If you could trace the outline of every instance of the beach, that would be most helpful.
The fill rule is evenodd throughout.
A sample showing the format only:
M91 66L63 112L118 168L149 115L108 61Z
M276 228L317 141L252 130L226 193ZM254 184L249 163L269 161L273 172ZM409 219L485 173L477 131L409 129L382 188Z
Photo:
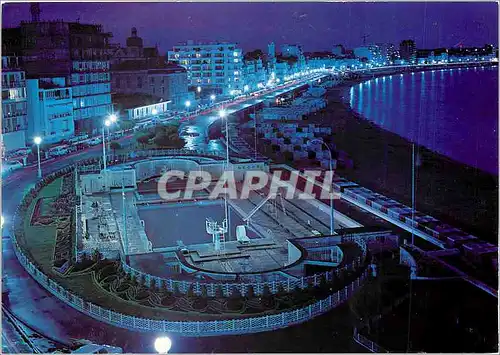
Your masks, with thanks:
M349 106L349 91L352 86L360 82L360 80L354 80L329 89L327 93L328 104L326 109L315 116L312 120L333 127L332 140L337 150L344 151L353 160L354 166L349 169L338 168L337 174L368 188L411 206L412 150L411 142L374 124L355 113ZM416 209L430 215L490 242L497 243L498 213L498 177L475 168L463 164L420 146L415 148L415 152L420 156L420 165L416 170Z

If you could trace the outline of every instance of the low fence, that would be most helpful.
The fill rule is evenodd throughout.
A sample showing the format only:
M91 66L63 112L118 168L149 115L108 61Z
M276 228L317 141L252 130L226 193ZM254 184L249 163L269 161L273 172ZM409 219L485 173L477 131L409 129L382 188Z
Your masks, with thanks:
M14 237L14 251L20 263L37 282L59 299L75 309L97 320L116 326L132 330L151 332L160 332L175 333L185 336L205 336L239 334L261 332L277 329L304 322L334 308L346 300L357 290L368 275L367 269L352 283L325 299L302 308L276 314L254 317L234 319L205 321L174 321L150 319L127 315L104 308L89 302L65 289L42 272L24 255Z
M359 344L371 352L376 353L386 353L390 352L388 351L359 333L358 329L354 327L354 330L353 339Z
M248 295L251 288L256 295L263 295L266 287L273 295L281 291L292 292L298 288L303 289L312 286L318 286L323 278L328 282L333 281L335 277L339 277L344 272L355 271L365 263L367 251L366 241L362 237L356 236L342 236L342 242L352 242L357 244L362 251L362 256L357 258L351 263L339 268L310 276L306 276L295 279L279 280L264 282L239 283L235 282L223 283L222 282L214 283L164 278L145 273L130 266L123 259L121 263L123 270L128 274L138 279L143 279L146 286L151 286L154 282L157 288L164 287L171 292L179 292L186 295L191 289L197 295L203 294L205 289L206 294L211 297L215 297L217 290L222 290L223 295L228 297L237 290L241 296Z

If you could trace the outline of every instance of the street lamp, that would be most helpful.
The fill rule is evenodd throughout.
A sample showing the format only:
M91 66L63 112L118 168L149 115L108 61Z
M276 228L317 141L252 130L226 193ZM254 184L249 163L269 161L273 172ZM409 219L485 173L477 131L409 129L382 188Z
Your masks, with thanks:
M329 167L330 173L332 180L330 183L330 190L331 188L330 195L330 234L333 235L334 231L334 214L333 193L333 178L332 157L332 153L330 148L323 140L319 139L314 139L309 141L308 140L308 144L320 144L324 145L327 149L328 150L330 159L329 160Z
M228 124L227 113L223 108L219 113L219 117L223 120L225 121L225 125L226 147L226 169L224 170L228 171L229 169L229 137ZM227 195L226 193L225 200L225 214L226 220L228 224L228 236L229 238L230 231L230 227L229 216L227 199Z
M197 87L197 92L200 93L201 93L201 89L202 90L200 86Z
M186 108L189 113L189 108L191 105L191 103L188 99L185 103Z
M162 336L164 337L158 337L155 341L154 346L156 351L161 354L166 354L171 349L172 343L171 339L166 336Z
M38 178L42 178L41 166L40 159L40 144L42 143L42 139L40 136L36 136L35 138L34 136L34 143L36 144L37 148L38 166L38 172L37 174Z
M104 121L104 125L102 127L102 133L103 151L103 162L104 170L108 169L107 168L106 153L106 147L105 132L105 128L109 128L111 124L111 120L107 119Z
M210 99L211 101L215 101L216 97L213 93L211 96L210 94Z
M118 120L118 118L116 114L110 114L105 122L105 125L107 127L107 131L108 139L110 136L110 128L111 124L116 123ZM112 149L111 148L110 143L112 142L109 142L108 146L108 150ZM103 142L105 140L103 135ZM106 121L108 121L108 125L106 122Z

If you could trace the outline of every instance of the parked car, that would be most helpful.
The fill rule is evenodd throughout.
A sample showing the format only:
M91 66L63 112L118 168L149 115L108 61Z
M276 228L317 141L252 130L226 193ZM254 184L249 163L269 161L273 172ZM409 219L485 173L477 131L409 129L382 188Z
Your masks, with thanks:
M70 153L76 150L76 146L64 145L59 145L49 149L48 153L50 157L55 157L65 155Z
M88 144L92 146L94 146L102 143L102 138L100 137L95 137L93 138L89 140L88 139Z
M68 143L73 144L75 144L84 141L89 138L88 134L81 134L83 135L76 136L68 140Z
M17 161L3 161L2 164L2 176L3 176L8 173L21 168L24 166L19 162Z

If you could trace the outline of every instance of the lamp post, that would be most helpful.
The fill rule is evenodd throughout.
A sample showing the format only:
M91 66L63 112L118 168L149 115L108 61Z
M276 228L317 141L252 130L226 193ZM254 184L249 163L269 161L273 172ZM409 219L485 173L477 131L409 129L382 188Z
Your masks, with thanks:
M189 100L185 102L185 105L188 113L189 113L189 109L191 105L191 103Z
M228 124L227 113L223 108L219 113L219 117L223 120L225 121L225 125L226 147L226 164L225 171L229 171L229 137ZM227 197L227 193L225 196L225 214L226 220L228 224L228 238L230 235L230 226L229 215Z
M333 178L332 157L332 153L330 147L322 140L318 139L314 139L309 141L310 144L314 144L318 143L324 145L327 149L329 153L329 169L332 180L332 182L330 182L330 188L331 190L329 196L330 194L330 234L333 235L334 231L334 214L333 193Z
M103 167L105 172L107 168L106 149L105 130L105 128L109 128L110 124L111 126L111 121L108 119L106 119L102 127L102 138L103 156Z
M38 165L38 169L37 176L40 180L42 177L41 167L40 156L40 144L42 143L42 139L40 136L36 136L35 138L34 136L34 143L36 144L37 148Z
M107 127L107 133L108 139L110 136L110 128L111 124L116 123L118 119L117 115L116 114L113 114L109 115L107 120L110 122L109 125L105 126ZM109 141L108 144L108 151L111 150L111 146L110 145L111 141Z
M216 97L215 94L211 94L213 95L210 95L210 98L212 106L214 105Z

